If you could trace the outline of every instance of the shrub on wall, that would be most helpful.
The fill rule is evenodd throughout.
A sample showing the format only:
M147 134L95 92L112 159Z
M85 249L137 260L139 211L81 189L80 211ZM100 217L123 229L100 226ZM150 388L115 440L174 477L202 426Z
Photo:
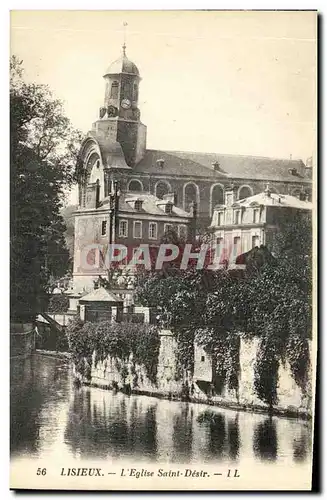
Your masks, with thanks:
M121 371L125 370L127 362L132 354L133 358L133 362L145 367L147 375L151 382L156 383L158 360L160 345L160 340L157 328L148 324L118 323L105 322L95 323L86 322L84 324L79 320L74 319L67 327L67 332L69 343L69 347L76 368L81 374L85 376L87 370L84 366L91 367L92 363L92 356L95 352L95 362L104 361L108 356L122 360ZM88 373L90 379L90 370Z

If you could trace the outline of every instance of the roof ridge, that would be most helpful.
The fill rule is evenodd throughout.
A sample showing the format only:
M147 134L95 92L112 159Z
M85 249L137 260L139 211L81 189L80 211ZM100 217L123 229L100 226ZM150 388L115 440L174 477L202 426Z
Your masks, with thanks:
M179 153L194 154L208 155L225 156L235 157L252 158L262 159L275 160L289 162L303 162L302 158L291 159L272 156L264 156L237 154L228 153L206 152L196 151L174 150L163 150L147 148L147 151L152 151L163 152L167 154Z

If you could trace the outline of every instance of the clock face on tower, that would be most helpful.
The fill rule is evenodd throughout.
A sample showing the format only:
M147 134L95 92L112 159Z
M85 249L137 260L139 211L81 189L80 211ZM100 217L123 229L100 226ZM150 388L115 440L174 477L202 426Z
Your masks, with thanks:
M131 103L129 99L123 99L121 102L121 107L124 109L129 109L131 107Z

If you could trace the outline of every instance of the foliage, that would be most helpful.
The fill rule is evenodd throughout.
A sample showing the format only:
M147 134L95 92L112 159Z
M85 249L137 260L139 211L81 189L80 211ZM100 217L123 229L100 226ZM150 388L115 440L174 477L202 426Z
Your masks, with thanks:
M185 372L189 372L193 374L194 368L194 332L189 328L181 328L176 331L177 349L177 363L176 376L177 380L185 378L183 376Z
M161 271L144 273L138 276L137 298L143 305L157 308L161 325L171 328L175 333L178 343L178 363L181 368L192 366L191 332L195 333L196 342L212 355L216 372L223 374L230 388L237 389L239 368L239 332L260 339L255 365L255 390L260 399L270 405L277 403L278 367L283 360L289 362L294 379L299 386L305 387L309 366L308 341L311 337L312 311L311 219L308 215L298 213L282 221L273 243L274 259L264 247L247 252L245 270L220 269L216 271L205 269L198 270L192 266L183 271L176 266L167 267Z
M141 365L145 367L149 379L155 384L156 380L160 341L157 329L153 326L128 323L115 323L105 322L93 323L87 322L83 324L80 320L73 320L67 327L67 332L69 343L69 347L73 360L78 371L85 375L85 363L89 368L92 364L92 354L95 353L95 362L103 361L109 356L121 360L121 369L123 369L132 354L134 363ZM88 374L90 377L90 370Z
M254 388L259 398L270 406L276 405L277 401L278 369L280 360L279 351L273 336L265 336L260 339L254 370Z
M63 313L67 311L69 307L69 299L67 295L63 294L54 294L49 298L48 308L47 312L54 313Z
M64 115L62 103L53 98L47 86L24 82L22 62L12 56L10 68L11 72L10 83L10 170L11 222L10 233L11 255L11 315L13 319L34 319L36 313L46 307L46 290L51 276L59 277L65 274L69 265L69 256L64 239L65 226L60 212L67 187L71 186L74 180L74 173L77 149L79 145L80 134L71 127L68 118Z
M61 215L64 221L66 228L64 235L66 244L69 254L71 261L73 261L74 253L74 233L75 227L74 223L75 219L73 214L77 209L77 205L69 205L64 207L63 207L61 211Z

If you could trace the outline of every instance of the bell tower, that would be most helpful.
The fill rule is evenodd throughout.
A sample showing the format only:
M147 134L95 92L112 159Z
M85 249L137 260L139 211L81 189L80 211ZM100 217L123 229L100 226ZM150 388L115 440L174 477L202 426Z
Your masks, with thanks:
M127 165L132 167L142 159L145 153L146 145L146 126L140 122L140 111L138 107L139 91L139 85L141 80L137 66L127 58L126 51L126 45L124 42L122 56L111 64L104 74L105 84L105 91L104 104L99 111L99 118L93 125L93 129L97 134L100 133L106 139L119 142L123 151Z

